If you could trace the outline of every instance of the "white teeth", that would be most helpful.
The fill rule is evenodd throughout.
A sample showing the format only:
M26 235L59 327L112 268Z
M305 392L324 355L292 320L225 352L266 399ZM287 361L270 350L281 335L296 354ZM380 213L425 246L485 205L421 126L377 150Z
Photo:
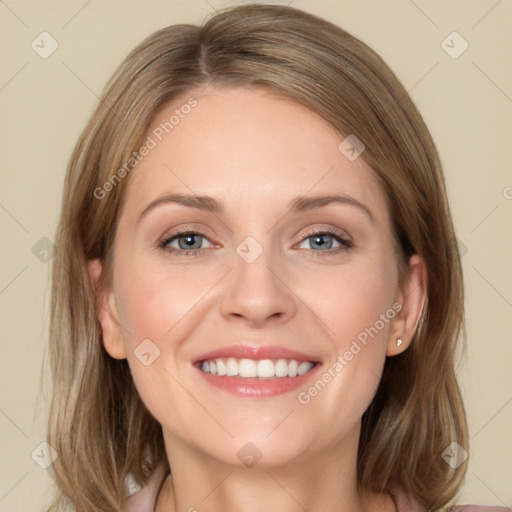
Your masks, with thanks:
M300 362L293 360L280 359L276 360L264 359L260 360L228 358L226 360L219 358L217 359L204 361L201 366L203 372L221 376L238 376L242 378L249 378L253 377L263 378L286 377L295 377L305 374L313 368L314 362Z
M304 374L311 369L310 363L308 362L303 362L298 365L297 373L299 376Z
M284 377L288 376L288 365L287 361L283 359L279 359L275 364L275 376L280 377Z
M217 374L221 376L224 375L226 375L226 366L223 360L219 359L217 359L216 362Z
M274 377L274 364L271 360L267 359L262 360L258 361L257 366L257 376L261 378L265 378Z
M253 377L257 377L257 366L255 360L245 359L241 359L239 362L239 376L246 378Z
M288 376L290 377L294 377L297 375L298 363L296 360L291 360L293 361L290 361L288 369Z
M226 362L226 368L228 377L229 376L237 376L239 372L239 366L237 361L233 358L228 358Z

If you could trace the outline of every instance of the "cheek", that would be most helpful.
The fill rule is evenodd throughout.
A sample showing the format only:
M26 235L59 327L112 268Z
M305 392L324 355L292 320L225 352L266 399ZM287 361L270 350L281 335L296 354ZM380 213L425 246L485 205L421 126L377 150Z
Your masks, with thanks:
M118 313L123 326L123 337L126 349L127 358L135 385L142 400L150 412L160 422L165 421L169 410L175 410L179 405L190 401L190 397L179 383L182 379L176 372L175 361L179 352L182 330L187 323L181 320L192 318L193 314L187 316L204 292L199 275L181 270L181 276L169 266L156 265L150 262L135 259L123 261L118 267L116 287L116 301ZM174 428L183 424L184 420L180 415L172 415Z
M177 361L184 361L181 353L183 340L187 339L202 322L201 308L209 306L205 293L213 287L218 278L213 270L206 268L200 270L184 265L168 265L165 261L156 263L145 260L133 258L124 260L118 267L116 286L116 302L118 314L123 328L122 333L128 361L135 384L145 404L156 418L160 412L161 402L178 404L191 399L173 377L177 375Z
M385 260L375 260L341 269L328 275L319 275L310 289L302 291L310 297L309 304L328 328L324 330L324 335L331 345L332 358L325 366L318 382L301 397L301 403L314 403L315 414L321 414L323 410L341 411L344 416L351 411L345 418L341 417L334 421L342 422L360 417L369 405L377 389L385 359L390 324L396 313L392 306L394 297L396 276L392 261L390 265ZM323 392L325 382L328 392ZM313 398L322 395L320 399Z
M139 343L146 338L153 340L157 345L162 344L164 340L169 338L169 333L192 309L204 293L209 281L205 281L198 273L185 270L184 266L178 270L159 265L133 263L128 267L120 269L118 291L116 298L119 316L126 329L124 333L125 340L132 345Z
M324 272L315 274L315 279L307 280L300 296L308 298L307 303L319 316L326 327L325 332L335 345L338 353L349 348L352 340L357 339L364 343L365 335L370 339L385 339L389 326L389 322L394 316L392 305L395 292L396 270L384 261L374 261L366 260L353 265L341 266L335 270L329 269Z

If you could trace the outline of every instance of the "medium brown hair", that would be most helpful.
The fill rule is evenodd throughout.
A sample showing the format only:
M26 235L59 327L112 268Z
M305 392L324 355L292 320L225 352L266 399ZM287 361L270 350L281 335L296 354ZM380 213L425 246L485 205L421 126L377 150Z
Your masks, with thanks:
M358 483L361 489L386 491L398 484L431 510L445 505L455 497L464 476L466 463L454 471L440 455L454 440L467 449L466 419L454 368L456 343L464 327L462 270L439 157L426 125L402 85L380 56L358 39L332 23L288 6L246 5L219 12L201 26L173 25L155 32L130 53L107 84L96 109L79 138L68 165L52 270L52 296L50 326L50 357L53 391L47 440L59 455L50 469L59 489L51 511L67 500L78 511L119 511L123 501L125 476L131 472L143 485L165 453L161 428L137 394L127 361L114 359L105 351L87 264L97 257L105 264L101 280L109 282L116 225L130 175L118 179L103 199L96 192L115 176L144 141L153 117L163 106L209 83L222 87L260 87L300 103L320 115L342 135L355 134L366 146L362 156L379 178L389 208L401 282L406 274L408 257L418 253L426 263L428 296L421 321L410 346L404 353L386 360L382 379L373 401L363 416L358 458Z

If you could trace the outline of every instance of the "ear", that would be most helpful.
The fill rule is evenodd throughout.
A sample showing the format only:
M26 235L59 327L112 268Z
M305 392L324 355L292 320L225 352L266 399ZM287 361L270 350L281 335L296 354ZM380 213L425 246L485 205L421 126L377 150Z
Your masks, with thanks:
M119 321L113 292L105 285L100 282L100 279L103 268L99 259L95 259L88 262L88 270L92 285L95 291L96 303L96 314L101 325L103 345L110 356L116 359L126 359L126 353L122 336L122 330Z
M399 290L394 300L403 306L393 319L390 328L386 356L393 356L403 352L409 347L422 315L427 297L427 271L425 263L421 256L416 254L410 257L408 265L408 275L403 285ZM399 347L396 340L401 338L402 342Z

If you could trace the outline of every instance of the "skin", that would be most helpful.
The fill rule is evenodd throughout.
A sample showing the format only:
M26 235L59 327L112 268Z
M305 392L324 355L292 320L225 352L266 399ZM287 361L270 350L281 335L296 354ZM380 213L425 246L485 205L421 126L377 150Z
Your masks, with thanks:
M344 138L316 114L302 106L259 89L207 87L193 92L198 104L136 167L129 180L115 242L111 285L98 289L98 311L106 351L116 359L127 358L140 396L162 427L173 479L167 479L157 501L157 512L196 510L294 511L395 511L391 496L372 494L365 501L356 488L356 459L361 417L375 393L386 357L406 350L417 327L426 298L424 261L416 255L409 261L409 278L400 288L392 246L390 221L385 199L373 170L360 158L350 162L337 148ZM350 347L357 335L371 325L397 301L403 308L306 406L297 401L298 390L269 398L241 398L207 384L190 362L202 353L244 341L256 345L279 345L313 355L327 368ZM136 220L149 202L169 192L214 196L225 204L225 212L216 214L176 204L163 204ZM348 204L331 204L310 212L289 213L287 205L295 196L333 194L347 194L370 208L375 222L361 209ZM157 244L187 226L205 236L194 239L205 250L197 257L171 255ZM353 240L353 248L332 254L318 247L308 230L320 232L328 227ZM235 250L248 235L254 238L264 251L253 263L247 263ZM161 353L149 366L143 365L133 352L148 337ZM248 469L236 455L250 441L263 454L257 464ZM188 96L165 106L157 115L148 134L187 101ZM102 269L100 260L89 264L91 280L96 284ZM328 235L322 240L333 249L341 245Z

